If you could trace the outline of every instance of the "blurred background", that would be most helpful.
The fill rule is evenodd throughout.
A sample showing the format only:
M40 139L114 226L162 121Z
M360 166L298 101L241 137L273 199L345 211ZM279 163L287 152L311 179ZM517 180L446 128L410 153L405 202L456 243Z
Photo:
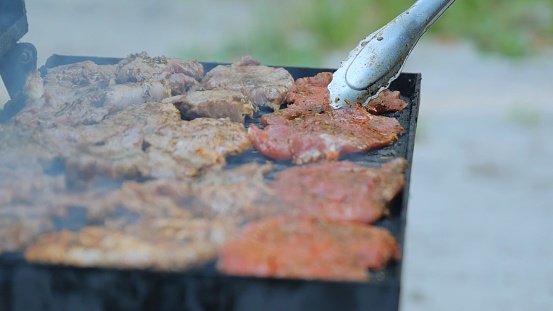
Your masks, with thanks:
M430 310L553 310L553 119L553 0L462 0L454 3L415 48L404 71L423 73L421 105L413 165L401 303L402 311ZM298 66L334 68L360 40L408 8L414 1L388 0L276 0L145 0L123 1L99 0L26 0L30 32L22 39L37 46L40 67L51 54L124 57L131 53L146 51L151 55L167 55L204 61L233 62L243 55L250 55L267 65ZM0 87L0 104L7 100L6 91Z

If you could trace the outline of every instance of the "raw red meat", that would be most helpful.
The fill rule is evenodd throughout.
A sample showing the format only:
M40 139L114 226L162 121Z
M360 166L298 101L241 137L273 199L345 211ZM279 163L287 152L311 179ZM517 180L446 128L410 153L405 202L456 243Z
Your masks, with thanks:
M293 102L288 108L262 117L261 122L265 127L263 130L251 124L248 130L251 139L256 149L263 154L273 159L282 160L292 159L294 163L301 164L323 160L337 160L340 155L364 151L392 144L404 130L397 120L393 118L372 115L359 105L337 110L332 109L329 104L327 85L331 79L330 73L318 75L312 78L298 79L294 85L287 99Z
M368 279L368 273L367 268L378 269L383 268L388 262L399 258L401 252L393 237L386 229L360 224L325 221L309 219L292 219L284 217L273 217L262 221L249 224L240 235L226 242L222 248L217 268L228 274L248 276L313 279L363 281Z
M408 162L402 158L396 158L385 164L379 169L360 166L348 161L314 163L301 166L290 167L276 174L272 186L277 192L277 196L283 201L286 208L291 215L299 215L303 217L371 223L382 217L387 211L387 205L403 188L405 180L404 172Z

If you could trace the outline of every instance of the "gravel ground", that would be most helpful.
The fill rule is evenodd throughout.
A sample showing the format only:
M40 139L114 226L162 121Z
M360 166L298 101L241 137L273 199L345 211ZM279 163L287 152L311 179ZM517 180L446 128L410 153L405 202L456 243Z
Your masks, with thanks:
M423 73L422 97L413 170L405 256L401 307L402 311L463 310L553 310L553 231L549 223L553 216L553 102L553 53L515 61L477 53L467 44L424 40L416 47L404 71ZM52 53L121 57L133 52L145 50L154 55L174 55L183 44L194 44L213 47L238 35L247 35L251 28L251 9L243 2L146 0L134 1L132 5L110 1L27 0L27 7L31 30L24 40L35 44L39 52L39 65ZM335 67L345 54L335 53L325 65Z

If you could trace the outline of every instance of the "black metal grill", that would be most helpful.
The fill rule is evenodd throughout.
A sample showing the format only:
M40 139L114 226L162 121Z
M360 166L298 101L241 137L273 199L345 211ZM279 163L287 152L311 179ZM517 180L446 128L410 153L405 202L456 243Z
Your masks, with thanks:
M137 270L124 270L29 264L25 261L21 254L0 255L0 310L26 311L33 310L220 310L334 310L398 310L402 261L393 264L381 271L371 273L371 280L365 283L333 282L227 276L217 272L214 262L192 270L174 273ZM350 155L342 158L367 166L377 166L397 156L407 158L409 165L406 174L405 188L400 196L392 202L390 216L375 224L390 229L403 250L410 179L410 168L412 161L418 112L421 74L402 73L391 85L389 89L400 91L408 106L403 112L388 114L398 119L406 131L393 145L363 153ZM117 63L117 58L76 57L53 55L41 70L83 60L91 60L99 64ZM228 168L255 161L262 163L270 159L254 151L250 151L228 159ZM285 67L296 78L313 76L328 69ZM292 165L290 161L275 161L275 172ZM206 73L218 63L203 63ZM259 124L259 116L247 122Z

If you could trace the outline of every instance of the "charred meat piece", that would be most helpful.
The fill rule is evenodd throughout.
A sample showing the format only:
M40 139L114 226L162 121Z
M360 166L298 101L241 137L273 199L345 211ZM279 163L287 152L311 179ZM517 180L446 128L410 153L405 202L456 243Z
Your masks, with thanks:
M276 191L278 197L282 200L287 212L292 215L320 219L342 221L352 221L364 223L371 223L382 217L386 212L387 205L403 188L405 178L404 172L408 163L402 158L396 158L385 164L379 169L360 166L348 161L313 163L302 166L291 167L277 173L272 186Z
M183 60L164 56L156 57L151 57L145 52L138 54L132 54L117 64L116 75L116 82L120 84L122 83L147 82L157 81L167 84L174 95L182 94L191 89L197 89L204 74L203 66L198 62L194 60Z
M284 217L274 217L247 225L241 234L227 241L220 252L218 267L221 271L228 274L246 276L353 281L368 281L368 269L381 269L390 261L398 259L400 255L400 251L393 236L385 229L361 224L305 219L292 219Z
M201 83L205 89L223 89L241 92L258 107L269 107L277 111L283 103L294 81L291 75L283 68L274 68L261 65L250 57L246 56L239 61L229 66L223 65L219 65L207 73Z
M277 160L291 160L298 165L322 160L337 160L340 155L364 151L392 144L404 130L396 119L370 114L359 105L337 110L332 109L329 104L326 84L330 81L328 74L312 78L298 79L289 96L293 103L283 110L262 116L261 123L265 126L263 130L252 124L248 130L251 139L256 149L264 155Z
M408 104L400 98L400 91L395 91L383 90L378 96L378 97L370 101L365 108L368 112L376 115L389 112L403 111Z
M232 122L244 123L245 116L253 118L256 108L250 100L245 97L242 93L236 91L220 89L215 90L195 91L189 92L183 95L171 97L164 100L165 103L173 103L180 111L183 119L190 120L203 117L212 118L229 118Z

